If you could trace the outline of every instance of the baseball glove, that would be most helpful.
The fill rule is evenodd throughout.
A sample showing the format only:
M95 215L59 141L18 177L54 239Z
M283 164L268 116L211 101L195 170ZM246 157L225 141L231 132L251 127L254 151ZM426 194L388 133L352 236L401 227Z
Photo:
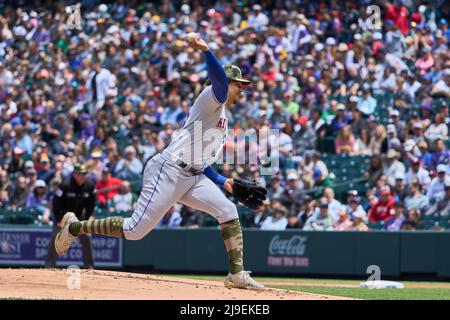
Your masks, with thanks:
M232 186L233 195L237 200L249 208L254 210L261 206L266 199L267 191L264 187L260 186L255 180L233 179L233 188Z

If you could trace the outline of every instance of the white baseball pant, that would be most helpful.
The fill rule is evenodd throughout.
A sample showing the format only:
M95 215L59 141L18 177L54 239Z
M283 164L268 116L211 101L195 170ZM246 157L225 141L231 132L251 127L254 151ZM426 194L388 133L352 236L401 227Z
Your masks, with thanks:
M148 162L145 168L143 178L143 187L135 209L131 217L124 219L123 232L127 240L137 240L141 239L152 230L168 210L177 202L205 212L217 219L220 224L226 222L239 218L235 204L231 202L213 182L203 174L195 175L184 170L167 157L161 154L157 154Z

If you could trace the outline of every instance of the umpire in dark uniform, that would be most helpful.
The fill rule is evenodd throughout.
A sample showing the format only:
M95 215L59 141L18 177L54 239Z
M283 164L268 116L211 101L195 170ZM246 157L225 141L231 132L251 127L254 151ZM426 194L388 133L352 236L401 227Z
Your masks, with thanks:
M72 175L63 181L53 197L53 203L52 207L53 215L53 232L52 239L49 244L47 257L45 263L46 267L52 268L56 267L56 262L58 255L54 247L54 241L57 234L61 228L61 220L66 212L74 212L79 220L87 220L92 217L93 219L93 214L96 202L96 190L94 181L87 178L87 170L85 164L76 164ZM90 235L84 234L79 236L83 250L83 260L85 268L94 268L91 240Z

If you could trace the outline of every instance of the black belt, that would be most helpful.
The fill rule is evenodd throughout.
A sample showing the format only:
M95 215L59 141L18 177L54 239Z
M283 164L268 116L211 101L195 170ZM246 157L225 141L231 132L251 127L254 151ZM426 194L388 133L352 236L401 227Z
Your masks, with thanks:
M189 172L195 175L198 175L202 173L203 172L202 170L198 170L191 167L187 164L181 160L178 160L174 163L179 166L184 170Z

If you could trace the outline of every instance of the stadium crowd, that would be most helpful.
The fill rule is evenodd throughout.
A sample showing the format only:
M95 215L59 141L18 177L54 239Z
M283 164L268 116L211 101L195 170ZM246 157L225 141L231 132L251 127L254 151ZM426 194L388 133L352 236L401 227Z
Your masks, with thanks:
M300 228L307 230L370 230L372 225L387 230L413 230L425 228L422 221L429 217L450 217L450 153L448 139L450 88L449 12L443 1L397 0L393 2L355 1L214 1L161 1L157 4L122 0L107 4L96 1L82 1L80 30L67 24L68 13L63 2L36 1L32 7L0 4L0 211L24 208L38 210L37 223L52 224L51 200L62 180L71 176L75 163L85 163L97 186L98 208L110 212L132 212L141 185L142 171L147 161L169 143L173 132L181 126L195 98L207 82L206 66L201 54L186 46L183 37L189 31L199 32L223 64L232 63L241 67L244 77L253 80L238 103L227 115L231 128L280 130L278 142L279 166L272 168L271 175L260 175L258 165L225 165L217 167L225 176L257 179L269 189L269 198L257 212L243 214L244 226L269 230ZM160 222L161 227L203 227L208 216L186 207L176 206ZM232 138L225 147L253 151L258 148L254 141ZM339 180L344 174L352 171L352 158L367 165L359 174L346 181ZM368 8L370 4L378 5L381 15L379 21ZM330 158L345 162L338 171L332 168Z

